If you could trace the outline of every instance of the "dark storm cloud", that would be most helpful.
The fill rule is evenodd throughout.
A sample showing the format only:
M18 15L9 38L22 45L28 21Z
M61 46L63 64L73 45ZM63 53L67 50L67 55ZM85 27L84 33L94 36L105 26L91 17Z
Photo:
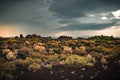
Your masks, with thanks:
M61 27L56 29L57 30L66 31L68 31L79 30L77 31L82 30L101 30L109 27L114 25L114 23L110 23L100 24L91 23L87 24L80 23L82 24L72 24L65 27Z
M14 4L18 2L22 2L29 1L31 0L0 0L0 9L4 9L5 8L10 6L8 5Z
M54 18L50 16L52 15L51 14L48 9L50 2L50 0L0 0L0 23L11 24L25 24L30 25L35 27L36 26L40 26L38 27L43 26L44 28L46 24L47 25L48 20L51 21L53 20L50 18Z
M113 17L112 13L110 12L120 9L120 1L118 0L53 0L53 1L49 9L49 10L54 12L56 13L55 17L56 16L62 19L62 20L58 22L62 24L66 24L69 26L65 26L57 28L57 30L67 31L78 30L99 30L104 29L110 27L117 24L116 23L114 20L110 19L112 17ZM103 20L100 18L104 17L104 16L110 20ZM93 16L95 17L88 17L90 16L87 16L91 14L97 14L95 15ZM101 13L107 14L103 16L104 15L98 15ZM76 19L80 18L79 19L79 20ZM84 23L81 23L82 22Z
M86 16L87 13L96 13L105 12L112 11L116 10L120 8L120 0L53 0L53 3L52 3L50 8L48 9L56 13L56 16L65 18L69 18L80 17Z
M23 32L28 33L39 33L48 35L51 34L57 33L58 30L62 31L66 30L65 31L79 30L77 31L84 30L98 30L107 28L112 26L116 24L120 24L119 20L113 19L109 19L114 16L111 12L115 11L120 9L120 0L0 0L0 24L19 27ZM108 19L102 19L102 17L105 18L110 18ZM99 14L105 14L104 16ZM92 17L90 16L91 14L92 16ZM1 29L1 25L0 27Z

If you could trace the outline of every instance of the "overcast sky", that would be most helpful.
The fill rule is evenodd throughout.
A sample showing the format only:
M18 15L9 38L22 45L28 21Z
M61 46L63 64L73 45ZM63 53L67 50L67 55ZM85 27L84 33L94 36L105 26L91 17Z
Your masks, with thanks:
M0 0L0 36L4 37L15 36L21 34L25 35L24 36L28 34L37 34L43 36L48 36L57 37L63 35L75 37L87 37L97 35L104 35L111 36L120 37L120 0Z

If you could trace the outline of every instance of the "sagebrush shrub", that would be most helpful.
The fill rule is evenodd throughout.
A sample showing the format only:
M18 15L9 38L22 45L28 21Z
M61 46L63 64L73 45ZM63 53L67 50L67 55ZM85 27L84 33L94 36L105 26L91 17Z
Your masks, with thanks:
M93 66L92 60L94 59L91 57L92 58L88 57L90 58L81 56L75 55L70 55L67 59L66 57L65 64L69 66L73 66L74 68L74 66L82 68L80 67L90 66L88 65Z
M40 67L40 64L34 63L32 65L31 63L28 67L28 70L35 72L36 71L39 69L40 69L41 65Z

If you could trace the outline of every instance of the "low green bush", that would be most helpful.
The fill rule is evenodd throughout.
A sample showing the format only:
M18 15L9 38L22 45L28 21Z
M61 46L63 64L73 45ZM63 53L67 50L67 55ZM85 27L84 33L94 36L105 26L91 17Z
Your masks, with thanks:
M77 67L81 67L79 68L83 67L88 66L93 66L94 65L93 62L93 58L91 57L86 57L75 55L71 55L67 57L65 61L65 64L68 66Z

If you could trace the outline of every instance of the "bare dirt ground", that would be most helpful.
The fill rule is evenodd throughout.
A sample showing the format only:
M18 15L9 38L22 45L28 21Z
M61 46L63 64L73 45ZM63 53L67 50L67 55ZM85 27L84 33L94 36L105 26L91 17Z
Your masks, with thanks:
M18 71L14 73L16 73L15 75L17 76L15 80L120 80L120 75L119 77L120 71L120 66L118 64L112 63L108 64L108 68L105 70L100 66L102 65L98 63L97 62L93 68L80 68L82 69L73 67L59 66L55 66L51 69L45 69L39 70L33 73L33 72L26 71L26 73L21 73L21 70L16 70Z

